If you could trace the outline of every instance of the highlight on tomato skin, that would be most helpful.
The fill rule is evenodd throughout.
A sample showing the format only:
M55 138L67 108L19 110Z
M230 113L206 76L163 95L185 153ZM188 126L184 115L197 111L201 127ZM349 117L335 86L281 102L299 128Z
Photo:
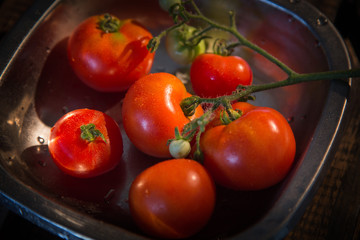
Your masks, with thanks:
M98 176L107 172L115 168L118 164L122 157L123 149L123 143L121 133L118 125L110 116L100 111L89 109L78 109L70 112L61 117L54 125L51 129L49 140L48 148L54 162L63 172L69 175L80 178L88 178Z
M129 203L131 215L137 225L146 233L154 237L159 238L178 239L192 236L200 231L207 223L213 214L215 203L216 194L214 182L204 167L199 163L193 160L185 159L171 159L160 162L146 169L135 178L130 188L129 195Z

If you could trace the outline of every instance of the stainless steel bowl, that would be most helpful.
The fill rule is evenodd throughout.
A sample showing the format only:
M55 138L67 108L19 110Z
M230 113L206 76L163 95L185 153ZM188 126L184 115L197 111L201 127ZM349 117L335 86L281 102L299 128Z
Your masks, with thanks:
M65 1L37 1L0 45L0 66L1 70L0 89L0 202L36 224L66 239L149 239L139 231L131 219L128 208L127 195L131 182L140 171L158 161L139 152L129 141L122 128L125 151L120 165L113 172L91 179L76 179L62 173L53 163L47 149L47 143L50 127L66 112L77 108L86 107L105 111L117 120L121 128L121 103L124 93L103 94L88 88L77 79L68 64L65 51L67 38L76 25L90 15L109 12L123 18L135 18L147 27L155 35L172 23L168 14L160 9L155 0L117 1L106 0L98 1L92 0L86 1L69 0ZM209 223L194 239L280 239L286 235L299 219L317 187L330 163L343 126L348 95L352 87L351 79L322 81L281 88L256 94L255 104L273 107L289 119L297 141L297 152L294 165L286 179L274 187L259 192L235 192L219 188L216 210ZM210 0L198 2L204 13L220 21L227 21L226 10L236 10L239 31L299 72L311 72L332 69L345 69L350 67L349 56L343 41L334 27L323 14L304 1L270 0ZM284 76L281 71L258 55L246 49L240 49L236 52L246 59L254 69L255 84L281 80ZM164 71L176 74L183 74L187 69L176 64L168 57L162 44L156 55L152 72Z

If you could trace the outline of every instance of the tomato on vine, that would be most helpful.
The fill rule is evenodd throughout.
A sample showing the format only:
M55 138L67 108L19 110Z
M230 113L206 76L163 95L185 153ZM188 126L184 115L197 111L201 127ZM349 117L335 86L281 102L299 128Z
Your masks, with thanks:
M131 186L129 194L129 203L131 215L139 227L145 232L155 237L162 238L185 238L193 235L201 230L209 220L213 212L215 204L215 187L211 177L201 164L195 161L187 159L173 159L158 163L147 169L138 175Z
M175 135L174 130L177 126L181 132L183 126L195 118L203 114L201 106L194 109L195 113L191 118L186 117L182 111L179 103L185 98L191 96L187 91L183 83L178 78L171 74L167 73L153 73L141 78L130 87L125 96L122 107L122 116L124 129L131 142L141 151L151 156L163 158L171 158L168 145L168 140L173 139Z
M233 108L238 109L243 111L243 115L239 118L226 125L222 125L214 124L212 128L207 129L201 136L200 147L203 153L204 159L204 165L217 183L228 188L238 190L260 190L274 185L280 182L288 173L294 161L296 147L295 140L292 130L286 119L278 112L272 108L264 107L256 107L244 102L233 103Z
M248 63L240 57L236 56L223 56L211 53L205 53L196 57L191 66L190 73L190 78L194 92L199 96L213 98L220 96L231 94L240 85L252 85L253 76L252 71Z
M56 165L65 173L75 177L86 178L97 176L114 169L121 159L123 151L123 143L121 134L117 123L111 117L100 111L89 109L77 109L66 114L59 119L51 129L48 147L51 155Z
M195 58L199 55L205 52L206 48L205 40L201 39L195 39L191 41L188 40L196 33L197 29L194 27L184 24L178 28L169 32L166 36L166 40L165 45L168 55L177 63L182 65L186 65L192 63Z
M68 56L70 64L78 77L87 85L99 91L110 92L127 90L131 84L141 77L149 73L154 59L154 53L150 53L147 49L147 45L152 36L148 30L132 19L120 20L114 16L109 14L104 14L90 17L83 22L74 30L69 39L68 44Z
M177 139L179 140L174 140L170 142L169 146L169 150L172 157L177 158L183 158L188 156L191 151L191 145L189 141L187 140L181 139Z

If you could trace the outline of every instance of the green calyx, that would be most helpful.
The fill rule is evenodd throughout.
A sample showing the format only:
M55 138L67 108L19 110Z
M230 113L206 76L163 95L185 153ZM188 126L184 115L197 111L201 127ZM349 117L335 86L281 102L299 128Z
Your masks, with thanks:
M180 106L183 112L186 117L193 116L191 115L195 114L196 109L199 105L200 103L199 101L200 97L196 96L191 96L186 98L181 101Z
M233 47L229 46L228 45L226 41L227 40L221 39L216 39L213 44L213 53L222 56L229 56L231 55L233 51Z
M98 137L101 137L104 142L106 142L106 140L104 136L100 131L101 130L96 129L95 124L91 123L90 124L84 125L83 124L80 128L81 132L81 138L87 141L91 142L96 141L94 140Z
M225 110L222 110L220 115L220 119L222 123L222 124L226 125L234 121L242 116L242 112L241 110L233 109L229 109Z
M121 21L117 18L113 16L110 14L106 13L101 17L100 18L97 24L97 28L101 30L105 33L111 33L118 32L119 29L121 25Z

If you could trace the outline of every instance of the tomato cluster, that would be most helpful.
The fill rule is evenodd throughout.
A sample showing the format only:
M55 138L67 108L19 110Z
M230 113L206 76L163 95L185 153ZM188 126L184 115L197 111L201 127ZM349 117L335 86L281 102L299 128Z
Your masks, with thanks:
M287 174L293 162L295 153L295 139L287 120L276 110L266 107L257 107L245 102L233 103L232 108L239 113L239 117L225 124L221 122L221 108L216 110L213 119L202 132L199 146L203 156L203 164L181 157L174 160L169 149L169 140L177 138L175 129L182 131L187 124L203 115L204 111L201 105L194 106L192 117L186 117L180 103L191 95L180 80L170 73L149 73L155 55L147 50L146 45L152 37L148 30L131 20L120 20L111 15L92 16L79 25L70 36L68 44L68 54L70 63L77 76L91 87L99 91L126 91L122 106L122 119L114 119L102 112L90 109L78 109L64 115L51 129L49 141L49 150L57 166L66 173L75 177L87 178L96 176L112 170L122 158L123 144L120 130L116 122L122 122L126 135L138 150L162 161L140 173L132 183L129 193L129 207L134 220L144 232L156 237L165 238L184 238L193 235L201 230L211 218L215 205L217 184L233 190L261 190L279 183ZM240 85L251 85L253 75L250 67L245 60L237 56L224 56L201 52L205 49L182 49L180 62L185 63L191 62L190 77L194 92L201 97L210 98L231 94ZM181 50L178 45L172 48L168 46L168 51ZM178 147L191 139L184 140L180 137ZM177 44L173 38L168 44ZM171 57L178 57L177 53Z

